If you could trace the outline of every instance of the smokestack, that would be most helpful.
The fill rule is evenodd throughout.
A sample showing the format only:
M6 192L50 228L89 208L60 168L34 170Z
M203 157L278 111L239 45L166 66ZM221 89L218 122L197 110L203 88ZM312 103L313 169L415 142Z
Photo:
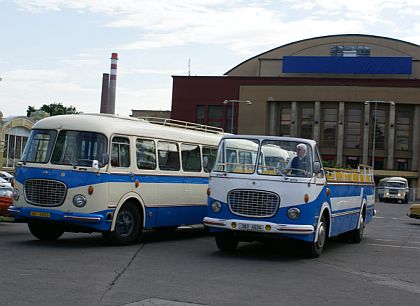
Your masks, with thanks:
M117 67L118 54L116 53L112 53L111 60L110 79L109 84L108 105L108 113L113 114L115 114L115 105L116 87Z
M108 100L109 82L109 74L107 73L103 73L102 85L101 102L100 109L100 113L108 113Z

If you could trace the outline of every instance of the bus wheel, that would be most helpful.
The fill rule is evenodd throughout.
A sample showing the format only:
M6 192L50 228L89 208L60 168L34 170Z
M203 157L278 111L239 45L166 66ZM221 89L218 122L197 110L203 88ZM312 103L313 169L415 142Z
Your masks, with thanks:
M137 241L141 234L142 230L142 225L139 211L134 205L130 204L125 204L119 211L116 219L115 228L113 231L103 232L103 237L107 240L114 245L128 245L132 244Z
M304 249L304 256L308 258L316 258L320 256L324 249L327 241L328 229L327 225L324 214L321 218L319 225L317 229L318 238L316 242L305 242Z
M64 231L63 229L58 226L58 225L45 222L41 222L37 220L29 220L28 225L29 229L33 236L34 236L40 240L45 241L53 241L57 239L63 235Z
M218 247L220 251L231 251L235 250L239 243L239 241L235 238L231 232L225 231L227 232L219 232L215 233L215 238L217 246Z
M360 214L360 218L359 223L360 223L360 227L353 230L347 233L347 240L351 243L360 243L363 237L365 226L365 221L364 210L361 210Z

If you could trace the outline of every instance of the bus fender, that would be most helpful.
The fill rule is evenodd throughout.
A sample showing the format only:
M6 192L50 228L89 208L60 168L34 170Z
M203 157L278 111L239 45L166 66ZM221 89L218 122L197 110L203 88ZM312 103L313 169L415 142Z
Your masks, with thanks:
M118 203L113 215L112 222L110 229L112 232L115 228L116 216L117 218L118 213L121 208L126 202L132 200L130 201L136 202L136 205L139 205L142 212L143 222L143 227L144 225L146 216L144 202L143 200L137 193L133 192L129 192L124 195L121 198Z
M328 202L324 202L320 210L316 227L315 233L314 242L317 242L318 240L318 227L320 226L320 222L321 218L325 211L329 212L328 213L328 217L329 227L328 237L330 237L331 229L331 210L329 205Z
M362 200L360 209L359 218L357 226L357 229L361 228L360 227L361 217L363 213L363 209L365 206L365 211L367 210L366 205L367 201L365 197L363 197ZM366 216L365 217L366 219Z

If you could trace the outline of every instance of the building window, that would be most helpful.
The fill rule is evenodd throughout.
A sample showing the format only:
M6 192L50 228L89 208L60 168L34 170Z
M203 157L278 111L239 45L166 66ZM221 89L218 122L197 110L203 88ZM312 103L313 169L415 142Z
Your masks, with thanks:
M300 137L310 139L314 138L313 137L313 119L314 109L313 105L311 106L302 106L301 108L300 119L301 123L300 126L301 128L300 133Z
M202 124L206 124L205 110L205 106L201 105L197 105L196 108L196 123Z
M336 105L328 105L328 104L322 107L321 120L322 124L321 125L322 130L321 131L321 144L325 146L336 146L337 120L338 111Z
M375 149L384 149L385 147L385 133L386 115L386 111L382 109L377 109L376 112L373 109L372 116L372 121L371 119L372 125L375 121L375 115L376 117L376 121L375 142ZM373 133L373 128L371 129L372 133ZM371 134L372 138L373 134Z
M209 105L208 108L208 118L207 124L211 126L220 127L222 128L224 125L224 115L223 110L224 112L224 106L213 105Z
M357 169L357 168L360 163L360 161L359 156L346 156L345 163L345 167L348 168L353 169Z
M280 120L279 131L278 135L281 136L290 136L291 116L291 105L289 104L285 105L281 104L280 109Z
M347 110L346 114L345 145L346 148L361 148L361 132L362 112L362 108L355 106L350 106Z
M396 145L395 150L404 151L409 151L410 147L410 110L406 109L401 109L403 110L397 110L396 113Z
M404 171L408 171L409 167L408 163L408 159L398 158L396 159L395 160L395 170Z

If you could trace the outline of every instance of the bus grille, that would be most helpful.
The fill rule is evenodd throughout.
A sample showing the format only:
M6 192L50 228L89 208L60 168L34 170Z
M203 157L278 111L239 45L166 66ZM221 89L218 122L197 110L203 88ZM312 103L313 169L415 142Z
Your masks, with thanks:
M280 200L278 195L272 192L249 190L232 190L228 195L228 204L231 211L233 213L240 216L251 217L271 217L277 212L279 205Z
M27 201L31 204L39 206L58 206L62 204L66 196L67 189L65 184L61 182L52 180L38 179L34 179L25 181L24 189L25 197Z

